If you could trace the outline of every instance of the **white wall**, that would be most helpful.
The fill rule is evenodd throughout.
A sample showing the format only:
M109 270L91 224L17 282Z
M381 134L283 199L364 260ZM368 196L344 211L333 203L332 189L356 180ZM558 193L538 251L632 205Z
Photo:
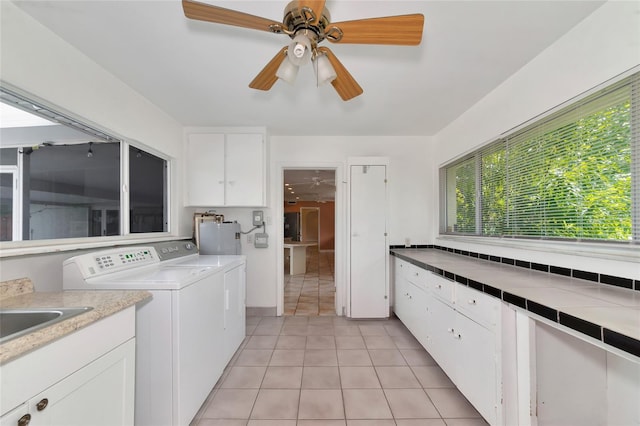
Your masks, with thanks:
M430 157L430 139L426 137L376 137L275 136L271 136L270 141L270 203L264 217L269 217L277 211L278 194L283 191L275 174L280 172L283 167L318 167L339 164L345 169L348 157L360 157L364 156L389 157L390 163L388 176L389 194L389 244L404 244L407 239L413 244L426 244L435 237L429 225L431 221L429 207L433 197L430 171L425 165L425 159ZM248 278L251 274L252 264L260 268L259 282L249 283L247 305L252 306L272 307L276 305L277 275L277 259L276 246L273 242L268 250L255 249L248 252ZM267 231L272 237L280 234L276 227L281 226L281 219L272 217L271 224L267 226ZM337 181L337 185L346 185Z
M179 177L182 167L180 163L182 155L182 126L136 92L8 1L0 1L0 78L3 82L36 97L41 100L85 121L113 132L118 136L145 145L176 159L173 163L172 174ZM0 266L0 281L27 276L33 279L38 290L54 290L62 288L61 275L61 259L71 256L71 251L67 254L56 254L14 258L2 258ZM180 202L172 201L170 214L176 227L174 235L190 235L190 220L184 213ZM173 193L177 194L181 179L174 179Z
M437 183L438 168L443 164L485 143L495 139L501 134L640 64L640 1L613 1L605 4L564 36L435 136L436 144L432 164L432 182ZM637 252L628 255L629 261L612 260L604 256L600 258L571 255L571 249L566 249L564 253L551 251L548 245L541 245L540 249L518 249L513 247L478 244L437 239L435 243L440 245L555 265L636 278L640 278L639 256ZM437 219L438 203L434 202L430 209L433 229L438 229Z

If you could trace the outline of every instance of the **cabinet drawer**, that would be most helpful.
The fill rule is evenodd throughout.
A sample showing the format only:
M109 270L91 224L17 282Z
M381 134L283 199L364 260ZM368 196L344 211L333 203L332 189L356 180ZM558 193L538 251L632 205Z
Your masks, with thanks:
M427 290L428 286L428 277L432 274L426 270L412 264L407 264L407 266L405 269L405 277L407 280L423 290Z
M497 323L498 317L500 310L500 300L469 287L458 284L455 294L456 309L464 313L475 321L492 329Z
M428 282L428 286L434 295L444 301L450 304L455 302L455 287L456 286L454 282L433 273L429 273Z

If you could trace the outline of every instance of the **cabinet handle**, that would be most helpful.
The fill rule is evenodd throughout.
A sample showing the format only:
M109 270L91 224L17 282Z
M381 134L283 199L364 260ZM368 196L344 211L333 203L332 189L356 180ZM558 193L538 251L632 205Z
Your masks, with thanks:
M447 329L449 333L454 333L454 329L453 328L449 328Z
M42 400L37 403L36 407L38 411L43 411L48 405L48 400L47 398L43 398Z
M471 305L476 305L476 300L474 299L472 299L467 302Z
M30 423L31 417L31 415L30 414L26 414L20 418L17 423L18 425L19 426L26 426Z
M458 334L454 334L454 338L460 340L461 340L461 335L459 332Z
M419 274L418 272L415 272L415 275L416 277L420 275Z
M439 283L436 287L438 288L436 289L442 289L442 285L440 284Z
M410 298L408 299L412 299L412 296L411 295L407 296Z

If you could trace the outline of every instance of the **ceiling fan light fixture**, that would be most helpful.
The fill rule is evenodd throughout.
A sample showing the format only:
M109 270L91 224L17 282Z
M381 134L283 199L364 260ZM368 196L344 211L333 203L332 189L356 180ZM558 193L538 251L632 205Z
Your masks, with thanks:
M330 82L337 78L337 74L335 70L331 64L326 54L320 52L313 60L313 66L316 76L317 85L320 86Z
M309 58L311 55L311 47L312 49L311 40L304 34L297 34L293 39L289 46L288 51L287 58L295 65L298 66L302 65L309 60Z
M299 67L292 62L288 60L283 60L276 72L276 77L292 85L294 84L298 73Z

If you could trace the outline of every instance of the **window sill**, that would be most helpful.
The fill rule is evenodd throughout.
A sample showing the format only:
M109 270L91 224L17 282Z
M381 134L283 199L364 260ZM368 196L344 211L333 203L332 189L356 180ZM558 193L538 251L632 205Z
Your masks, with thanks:
M5 242L0 243L0 259L28 255L35 255L57 253L78 250L137 244L150 244L155 242L188 239L188 237L173 236L166 233L159 233L154 235L146 234L125 236L103 237L70 239L66 240L49 240L27 241Z
M516 249L538 251L548 253L556 253L565 255L569 254L571 255L636 263L640 263L640 248L636 245L601 243L569 242L542 240L526 240L522 239L481 237L454 235L441 234L435 239L438 241L455 242Z

